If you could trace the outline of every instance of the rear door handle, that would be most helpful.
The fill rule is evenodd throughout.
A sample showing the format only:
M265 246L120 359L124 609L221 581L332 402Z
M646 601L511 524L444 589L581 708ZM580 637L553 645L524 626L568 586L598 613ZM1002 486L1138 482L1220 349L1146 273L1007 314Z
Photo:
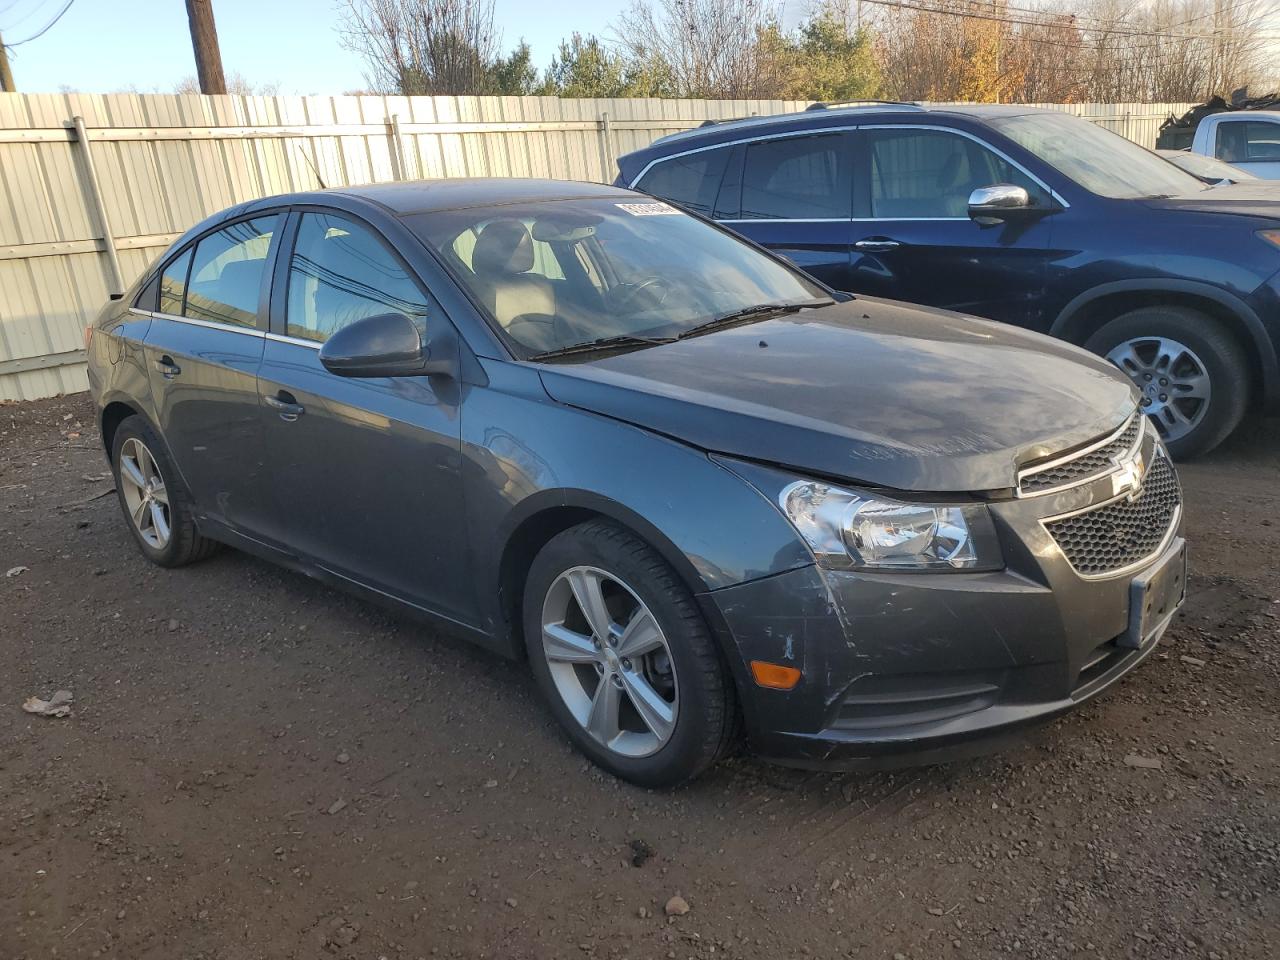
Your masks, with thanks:
M156 368L162 375L166 379L172 379L181 374L181 368L175 364L171 356L167 355L163 355L155 363Z
M296 421L299 417L305 413L305 408L297 402L295 397L287 391L281 390L274 396L267 396L263 398L265 404L278 411L281 419L290 422Z
M885 252L900 247L902 244L898 241L887 238L869 238L857 241L854 245L857 250L865 252Z

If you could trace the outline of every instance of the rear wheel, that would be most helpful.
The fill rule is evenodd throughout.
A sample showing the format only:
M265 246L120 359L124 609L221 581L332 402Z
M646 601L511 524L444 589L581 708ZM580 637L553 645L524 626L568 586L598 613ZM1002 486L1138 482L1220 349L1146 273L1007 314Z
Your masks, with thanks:
M1175 459L1188 459L1208 452L1222 442L1240 422L1248 402L1248 362L1240 343L1214 319L1200 311L1178 306L1157 306L1138 309L1110 321L1089 338L1086 347L1112 361L1129 376L1141 394L1141 409L1151 418Z
M534 559L526 585L522 619L531 667L553 714L576 746L597 764L618 776L644 786L672 785L698 776L729 749L735 734L736 703L732 685L692 595L657 552L624 529L603 521L590 521L557 535Z
M120 423L113 436L112 463L118 497L126 521L143 554L154 563L168 567L181 566L207 557L217 549L218 543L201 536L197 531L191 502L177 478L177 473L161 442L145 419L134 414Z

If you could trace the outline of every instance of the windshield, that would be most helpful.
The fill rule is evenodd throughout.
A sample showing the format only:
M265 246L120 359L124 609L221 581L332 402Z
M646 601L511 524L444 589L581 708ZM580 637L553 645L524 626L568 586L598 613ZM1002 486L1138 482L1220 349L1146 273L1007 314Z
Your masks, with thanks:
M656 200L619 198L557 200L434 212L406 220L460 278L521 358L611 338L668 339L708 322L765 304L800 304L828 298L826 291L800 274L723 231Z
M1130 199L1171 196L1204 190L1204 184L1146 149L1089 121L1065 114L1035 113L991 120L994 127L1090 192L1107 198Z
M1253 175L1222 160L1188 152L1161 154L1175 165L1197 177L1213 180L1235 180L1254 179Z

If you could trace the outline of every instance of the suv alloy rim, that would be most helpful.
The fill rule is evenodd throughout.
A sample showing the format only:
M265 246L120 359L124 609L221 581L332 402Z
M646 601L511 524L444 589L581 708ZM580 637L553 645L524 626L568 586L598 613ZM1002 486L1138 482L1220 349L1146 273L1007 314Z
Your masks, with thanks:
M656 619L634 591L616 576L596 567L578 566L563 572L551 585L544 600L542 616L542 646L555 687L569 711L590 736L612 752L629 757L647 757L662 748L673 734L678 712L678 690L669 645Z
M170 508L166 486L153 457L147 447L140 440L131 437L121 446L119 472L121 490L132 521L139 534L147 544L156 549L163 549L169 541L171 534Z
M1106 358L1126 372L1141 392L1141 408L1155 423L1166 441L1176 441L1191 432L1203 419L1208 409L1211 392L1211 383L1204 364L1192 349L1176 340L1160 337L1141 337L1124 341L1107 353Z

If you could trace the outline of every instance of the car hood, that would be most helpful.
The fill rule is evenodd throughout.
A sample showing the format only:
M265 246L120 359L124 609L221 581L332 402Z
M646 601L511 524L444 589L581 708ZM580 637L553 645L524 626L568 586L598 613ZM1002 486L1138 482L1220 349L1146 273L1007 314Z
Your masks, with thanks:
M1188 210L1198 212L1221 213L1262 218L1273 221L1280 220L1280 182L1257 179L1209 187L1203 190L1172 197L1153 198L1142 202L1156 208Z
M667 435L706 450L790 467L801 471L906 491L986 491L1014 487L1018 466L1096 438L1120 424L1135 408L1133 387L1110 364L1064 342L1000 324L874 298L859 299L590 361L542 366L543 386L555 400Z

